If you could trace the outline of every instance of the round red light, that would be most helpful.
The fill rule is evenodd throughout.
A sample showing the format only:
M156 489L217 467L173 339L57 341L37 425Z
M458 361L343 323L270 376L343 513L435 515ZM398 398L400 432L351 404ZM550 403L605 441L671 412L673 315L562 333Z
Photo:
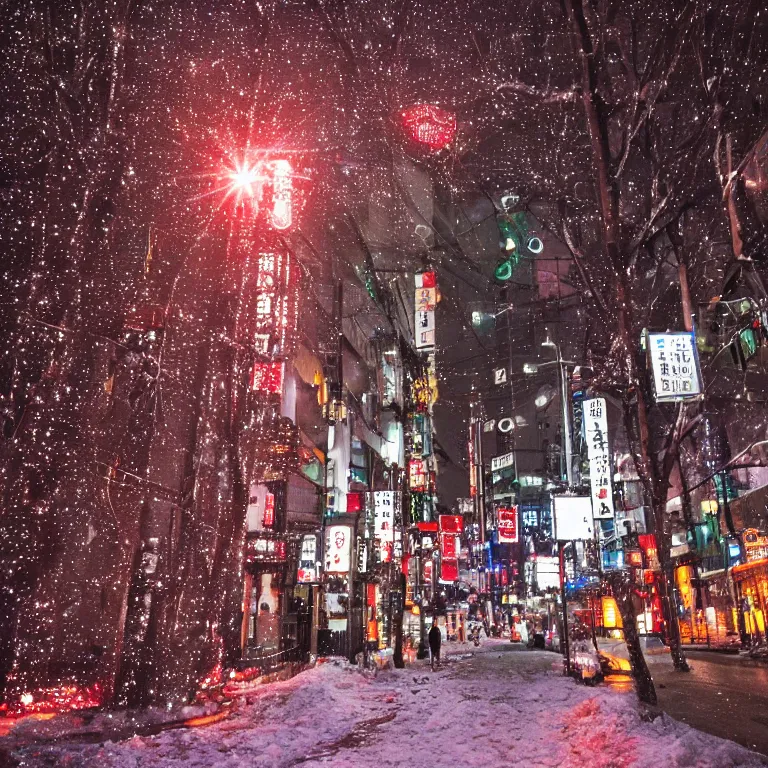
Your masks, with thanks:
M427 145L431 150L438 150L446 147L452 142L456 132L456 118L454 114L434 105L426 104L418 104L405 109L402 113L403 126L412 140L418 143Z

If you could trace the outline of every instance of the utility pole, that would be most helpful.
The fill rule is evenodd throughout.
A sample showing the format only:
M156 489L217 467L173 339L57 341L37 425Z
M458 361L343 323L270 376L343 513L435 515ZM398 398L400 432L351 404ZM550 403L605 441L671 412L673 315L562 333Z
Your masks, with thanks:
M568 625L566 589L565 556L565 551L566 543L561 541L559 544L559 566L560 590L562 605L562 623L563 629L561 641L561 649L564 655L565 663L565 674L570 676L571 672Z

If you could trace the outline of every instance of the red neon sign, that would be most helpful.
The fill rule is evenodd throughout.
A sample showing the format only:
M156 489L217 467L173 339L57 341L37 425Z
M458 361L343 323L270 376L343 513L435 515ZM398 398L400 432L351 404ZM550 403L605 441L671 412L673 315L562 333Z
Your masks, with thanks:
M265 528L269 528L273 527L275 520L275 497L273 493L266 492L263 520L263 525Z
M517 519L518 521L518 509L516 505L509 507L499 507L496 512L497 516L498 536L499 543L516 543L518 540Z
M439 515L439 524L441 532L459 533L463 531L464 525L463 517L459 515Z
M278 395L282 393L284 364L282 362L264 363L258 362L254 364L251 374L251 390L265 392Z

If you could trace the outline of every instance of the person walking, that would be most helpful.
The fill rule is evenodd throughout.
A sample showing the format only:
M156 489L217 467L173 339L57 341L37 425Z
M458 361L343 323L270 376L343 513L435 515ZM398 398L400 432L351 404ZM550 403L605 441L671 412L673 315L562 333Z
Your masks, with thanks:
M431 655L431 667L433 672L439 665L440 651L442 638L441 631L437 623L436 617L428 634L428 639Z

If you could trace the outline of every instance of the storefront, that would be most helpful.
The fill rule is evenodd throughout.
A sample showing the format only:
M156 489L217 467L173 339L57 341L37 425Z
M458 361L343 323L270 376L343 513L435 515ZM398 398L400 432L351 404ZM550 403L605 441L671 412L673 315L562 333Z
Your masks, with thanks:
M744 621L744 628L747 635L753 640L764 643L766 639L765 618L768 605L768 557L733 567L731 572L736 591L740 611Z
M675 587L677 592L678 620L681 642L685 644L699 644L706 645L708 641L708 631L703 601L696 576L695 566L691 564L679 565L675 570Z
M284 604L285 584L287 565L287 548L285 539L262 532L248 536L246 543L244 586L244 612L242 636L243 642L243 655L248 658L272 655L282 650L281 645L283 618L286 608Z
M716 571L700 573L699 579L702 601L702 607L706 624L707 642L710 647L721 648L734 648L740 644L738 629L738 618L729 581L728 573L724 568Z

